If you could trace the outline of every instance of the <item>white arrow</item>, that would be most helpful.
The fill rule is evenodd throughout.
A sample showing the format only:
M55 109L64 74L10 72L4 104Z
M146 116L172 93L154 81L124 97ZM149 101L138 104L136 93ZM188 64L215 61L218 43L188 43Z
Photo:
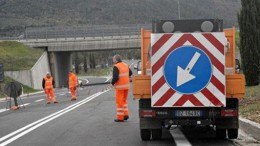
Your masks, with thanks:
M184 71L180 66L177 66L177 87L178 87L195 78L195 76L191 74L190 73L190 72L195 64L199 58L201 54L200 54L197 52L196 52L189 63L185 69Z

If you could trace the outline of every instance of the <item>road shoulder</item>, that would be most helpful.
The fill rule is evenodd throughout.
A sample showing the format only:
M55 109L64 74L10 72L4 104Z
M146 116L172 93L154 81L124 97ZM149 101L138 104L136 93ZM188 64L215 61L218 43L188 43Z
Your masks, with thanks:
M260 124L249 120L241 117L239 119L239 124L241 129L246 133L257 140L260 141Z

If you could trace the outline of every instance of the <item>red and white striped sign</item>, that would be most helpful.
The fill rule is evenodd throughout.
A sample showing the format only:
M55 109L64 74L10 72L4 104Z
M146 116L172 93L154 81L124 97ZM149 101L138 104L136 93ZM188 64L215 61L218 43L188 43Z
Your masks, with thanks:
M168 34L161 33L157 33L151 34L152 58L151 56L152 70L152 76L151 80L152 90L152 107L207 107L224 106L226 105L225 86L225 54L224 47L227 41L225 36L223 32L216 32L212 33L166 33ZM179 93L173 89L168 85L164 76L163 69L164 64L166 59L169 54L177 48L186 45L191 45L199 48L207 54L212 63L212 76L208 84L200 91L196 93L191 94L187 94Z

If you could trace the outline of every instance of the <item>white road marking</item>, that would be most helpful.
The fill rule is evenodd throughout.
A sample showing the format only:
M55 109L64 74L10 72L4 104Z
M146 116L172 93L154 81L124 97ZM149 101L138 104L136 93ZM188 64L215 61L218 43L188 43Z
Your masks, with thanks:
M7 135L0 138L0 142L4 141L5 140L7 141L0 144L0 146L4 146L10 143L23 136L37 128L61 116L71 111L88 102L102 94L110 90L106 90L106 91L96 93L68 107L52 114L41 119L25 126ZM11 138L9 139L7 138Z
M27 103L19 105L19 107L21 107L26 106L32 104L30 103ZM3 108L5 109L0 109L0 113L11 110L9 109ZM1 145L0 144L0 146L1 146Z
M9 109L3 108L5 109L0 109L0 113L11 110Z
M26 106L32 104L30 103L27 103L19 105L19 107L21 107ZM9 109L3 108L5 109L0 109L0 113L11 110ZM1 146L1 145L0 144L0 146Z
M112 78L110 77L105 78L108 79L104 82L107 82Z
M90 83L89 82L89 80L87 79L81 79L86 81L85 85L86 84Z
M36 103L44 100L45 99L40 99L33 102L35 102Z
M134 63L135 62L131 63L131 65L129 67L130 69L131 67Z
M22 104L18 107L30 105L32 103L24 103L26 104Z
M174 127L174 128L170 130L170 132L174 140L176 145L179 146L192 146L188 140L186 138L182 132L178 127Z
M24 106L30 105L32 103L25 103Z
M58 94L61 96L65 95L65 93L61 93L63 94Z

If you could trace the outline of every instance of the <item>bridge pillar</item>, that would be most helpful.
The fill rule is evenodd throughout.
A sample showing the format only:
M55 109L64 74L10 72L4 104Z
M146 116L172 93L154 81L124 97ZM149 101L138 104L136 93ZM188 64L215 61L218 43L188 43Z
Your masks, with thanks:
M53 77L54 75L55 83L56 87L67 87L68 85L68 72L71 70L72 64L71 52L49 52L50 67Z

